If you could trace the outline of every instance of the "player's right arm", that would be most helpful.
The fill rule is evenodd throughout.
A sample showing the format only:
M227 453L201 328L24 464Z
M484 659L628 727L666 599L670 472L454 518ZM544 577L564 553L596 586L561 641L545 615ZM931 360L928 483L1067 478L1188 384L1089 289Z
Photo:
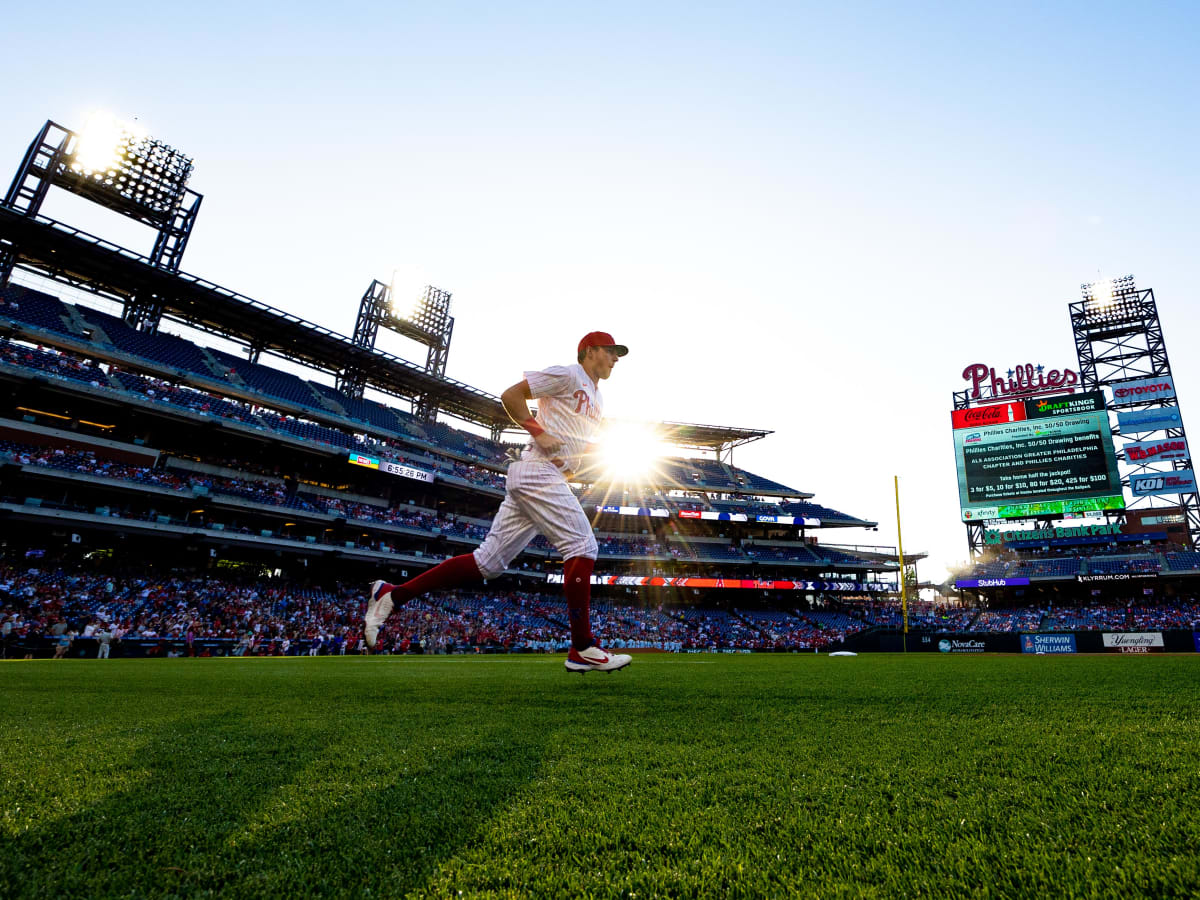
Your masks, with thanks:
M542 451L548 454L555 454L563 445L559 438L543 430L536 422L528 406L528 400L532 399L532 392L527 380L523 380L506 389L501 395L501 401L507 415L517 424L531 433L535 442Z

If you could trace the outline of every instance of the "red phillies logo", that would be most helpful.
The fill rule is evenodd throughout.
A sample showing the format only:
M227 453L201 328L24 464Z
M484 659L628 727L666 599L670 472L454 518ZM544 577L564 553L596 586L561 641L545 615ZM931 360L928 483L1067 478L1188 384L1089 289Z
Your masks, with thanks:
M1047 393L1074 393L1073 386L1079 382L1078 374L1070 369L1058 370L1046 370L1043 365L1024 364L1018 365L999 375L996 370L980 363L967 366L961 376L972 384L969 394L971 400L987 398L1000 399L1006 396L1030 396Z

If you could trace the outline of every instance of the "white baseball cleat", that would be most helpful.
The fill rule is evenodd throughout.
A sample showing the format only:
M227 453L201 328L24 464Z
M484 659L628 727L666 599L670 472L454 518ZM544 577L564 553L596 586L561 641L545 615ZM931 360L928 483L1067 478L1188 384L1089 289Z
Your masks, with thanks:
M393 603L391 593L393 585L381 580L377 580L370 585L368 601L364 618L364 638L368 648L373 649L376 645L379 630L393 610Z
M572 646L569 651L564 665L567 671L573 672L604 671L611 672L621 669L630 664L632 656L624 654L613 654L606 651L596 644L582 651L578 651Z

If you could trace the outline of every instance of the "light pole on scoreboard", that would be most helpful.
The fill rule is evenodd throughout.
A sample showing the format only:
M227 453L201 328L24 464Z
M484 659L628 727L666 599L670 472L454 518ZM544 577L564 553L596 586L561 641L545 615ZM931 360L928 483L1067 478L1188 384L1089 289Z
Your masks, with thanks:
M909 628L907 594L901 528L898 480L898 475L894 477L897 523L898 554L899 562L899 572L901 591L904 643L904 651L907 652L907 636Z

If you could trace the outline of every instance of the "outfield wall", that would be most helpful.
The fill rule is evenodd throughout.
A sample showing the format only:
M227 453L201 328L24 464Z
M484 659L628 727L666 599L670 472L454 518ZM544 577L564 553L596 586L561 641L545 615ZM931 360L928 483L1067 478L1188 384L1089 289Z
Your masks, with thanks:
M970 633L910 632L907 636L895 629L875 629L849 637L842 646L832 645L829 650L846 649L858 652L913 652L962 654L995 653L1051 655L1086 653L1200 653L1200 632L1185 630L1130 632L1083 631L1079 632ZM126 639L112 645L110 658L159 658L191 655L185 641L176 639ZM40 636L0 642L0 658L13 659L54 657L56 639ZM194 656L224 657L234 655L239 641L228 639L199 638L194 641ZM67 658L96 658L100 645L94 638L76 638L68 652ZM815 652L810 649L798 650L775 649L765 650L723 648L719 650L687 649L685 653ZM501 647L463 647L461 653L527 653L544 652L521 648L509 651ZM292 643L288 656L307 656L309 643L299 641ZM352 648L347 655L358 655L358 648Z
M1183 653L1200 652L1200 633L1187 630L1130 632L1082 631L1077 632L967 633L909 632L907 636L898 630L880 630L847 638L846 648L858 652L907 652L1068 654L1077 653Z

